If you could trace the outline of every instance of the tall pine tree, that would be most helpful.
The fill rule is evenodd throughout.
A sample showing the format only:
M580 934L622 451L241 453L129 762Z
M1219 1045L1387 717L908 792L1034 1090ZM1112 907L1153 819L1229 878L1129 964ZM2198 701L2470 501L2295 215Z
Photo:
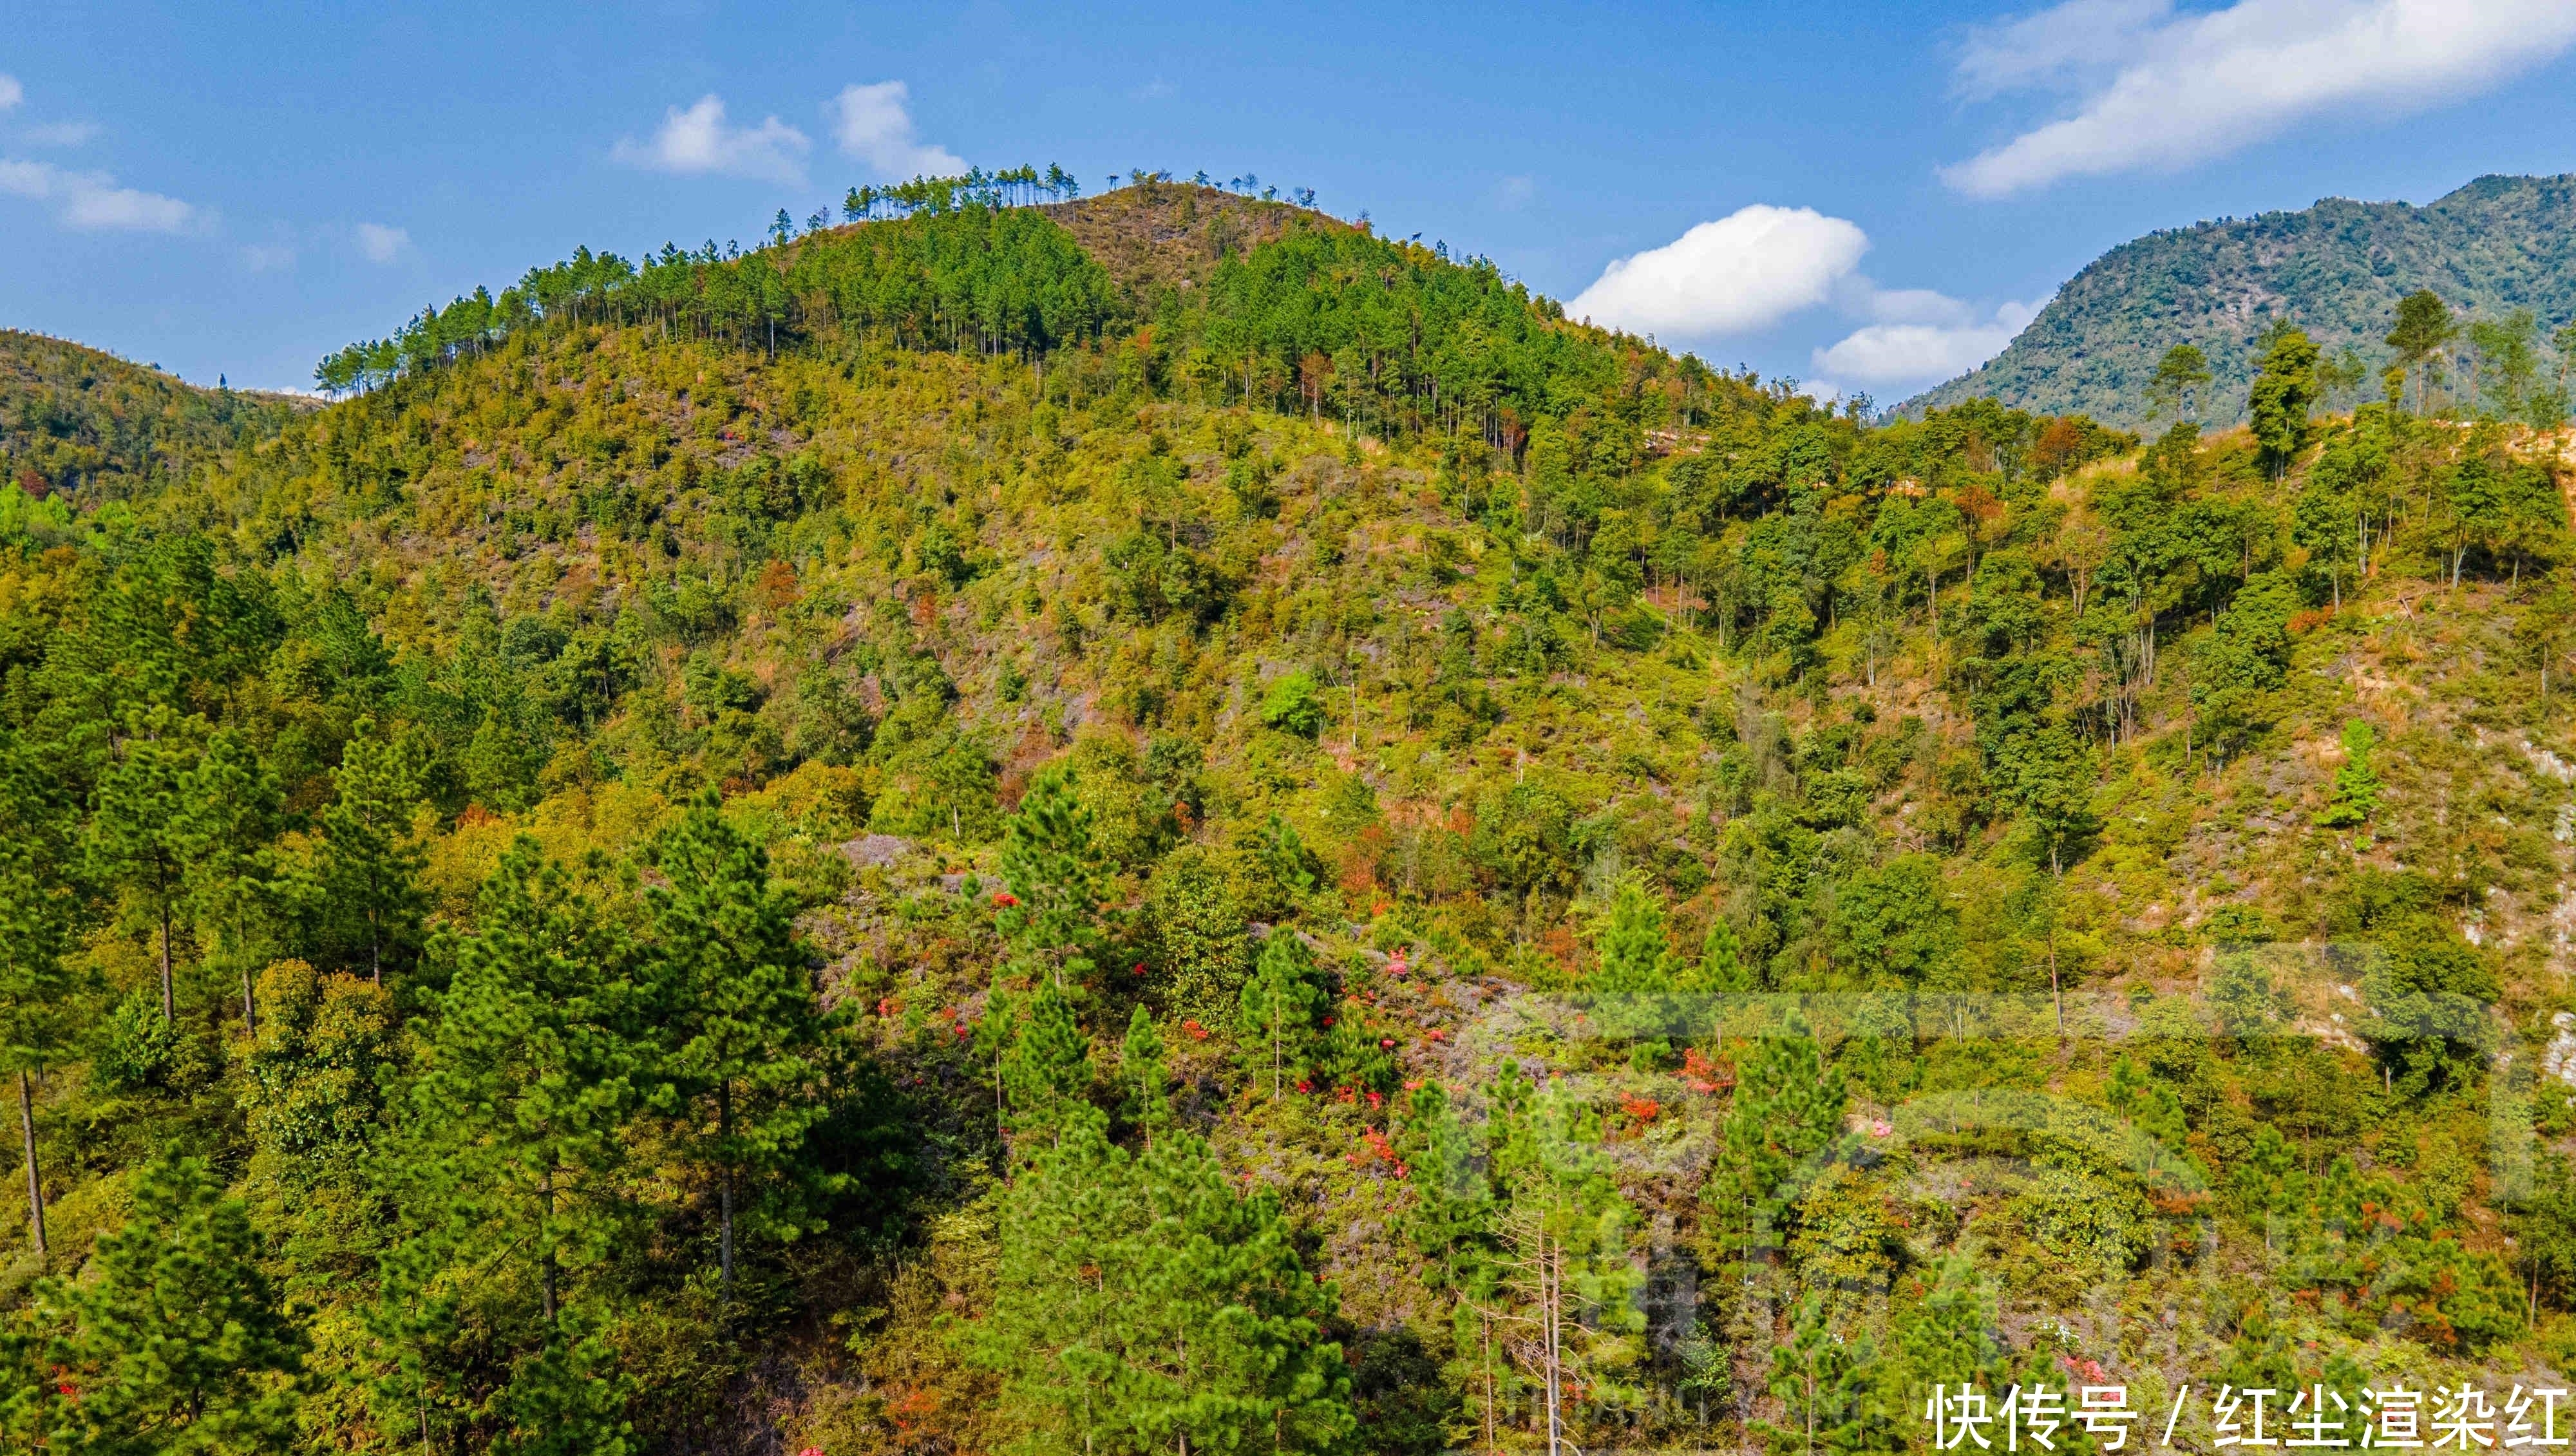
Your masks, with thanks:
M738 1200L746 1182L765 1195L785 1193L774 1180L798 1161L810 1132L828 1113L815 1091L823 1026L814 977L794 933L791 898L771 880L766 853L727 823L716 795L703 796L656 846L654 860L668 882L647 891L652 920L648 1002L664 1036L659 1095L676 1114L693 1155L711 1168L718 1196L720 1280L729 1297L736 1272ZM788 1236L800 1231L803 1221L792 1214L769 1218L765 1196L754 1203L765 1229Z

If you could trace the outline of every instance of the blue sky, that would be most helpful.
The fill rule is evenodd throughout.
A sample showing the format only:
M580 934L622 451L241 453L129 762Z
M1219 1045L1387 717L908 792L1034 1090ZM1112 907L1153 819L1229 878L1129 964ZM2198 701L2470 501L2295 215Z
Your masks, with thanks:
M303 387L318 355L480 283L501 284L583 242L624 251L754 236L781 205L801 217L853 186L959 158L992 166L1060 162L1094 188L1135 166L1316 188L1325 209L1490 256L1540 290L1712 360L1894 399L1989 354L2067 277L2105 249L2146 230L2347 196L2427 201L2481 173L2576 171L2576 4L2568 0L2072 0L2059 4L1228 5L965 5L85 4L14 5L0 51L0 323L71 337L207 382Z

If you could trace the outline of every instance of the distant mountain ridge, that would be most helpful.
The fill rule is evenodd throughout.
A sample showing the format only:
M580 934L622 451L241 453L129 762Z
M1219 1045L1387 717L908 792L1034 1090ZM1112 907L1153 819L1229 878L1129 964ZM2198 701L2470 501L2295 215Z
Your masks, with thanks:
M0 482L16 483L32 497L89 490L120 496L142 488L147 481L184 474L190 462L204 463L222 451L276 434L298 413L317 408L321 402L272 392L201 388L160 370L69 341L24 331L0 328Z
M2002 353L1979 368L1900 404L1905 415L1988 395L2035 413L2083 412L2110 424L2140 424L2144 389L2162 352L2179 342L2199 345L2215 373L2201 416L2217 424L2241 418L2253 371L2253 341L2276 317L2289 317L2331 353L2352 345L2375 371L2390 355L2383 343L2399 297L2429 287L2458 313L2485 317L2530 307L2546 329L2576 316L2576 176L2522 177L2490 175L2426 205L2327 198L2302 211L2282 211L2152 233L2113 249L2080 271Z

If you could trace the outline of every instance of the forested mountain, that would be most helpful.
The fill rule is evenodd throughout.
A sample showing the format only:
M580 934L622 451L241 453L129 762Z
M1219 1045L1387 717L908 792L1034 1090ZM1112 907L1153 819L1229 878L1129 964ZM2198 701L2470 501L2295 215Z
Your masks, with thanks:
M2315 348L2275 332L2255 430L2139 437L1976 401L1884 427L1567 320L1497 271L1314 215L1160 180L1036 208L1025 170L638 265L587 250L324 361L340 401L111 500L80 490L47 522L0 485L0 1041L29 1136L0 1290L1 1423L14 1450L243 1452L1366 1452L1928 1448L1932 1384L2120 1383L2151 1413L2191 1386L2544 1381L2576 1352L2566 876L2576 869L2573 545L2546 435L2377 403L2321 417Z
M2201 348L2214 375L2198 417L2221 424L2242 422L2261 335L2276 319L2294 322L2334 358L2351 348L2357 366L2336 401L2342 409L2377 393L2376 380L2393 355L2383 341L2400 297L2428 288L2461 314L2497 321L2527 310L2545 331L2576 321L2576 177L2487 176L2424 206L2325 199L2303 211L2269 213L2151 234L2115 248L2076 274L1997 358L1900 406L1907 413L1987 396L2033 412L2079 411L2132 428L2144 420L2147 386L2163 353L2179 343ZM2471 360L2462 360L2456 385L2476 399Z
M0 330L0 472L33 501L58 493L84 493L93 502L147 492L239 446L275 434L304 402L286 396L195 388L171 376L67 341L11 330Z

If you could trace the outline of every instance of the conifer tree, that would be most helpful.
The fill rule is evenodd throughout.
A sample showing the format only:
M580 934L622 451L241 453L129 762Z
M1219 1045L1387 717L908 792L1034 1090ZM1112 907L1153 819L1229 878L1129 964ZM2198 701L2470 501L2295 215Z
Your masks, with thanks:
M252 926L272 890L273 867L267 850L283 803L277 774L261 762L239 730L225 728L211 735L205 753L180 781L183 816L177 832L186 856L185 883L192 916L201 925L213 959L232 961L241 982L245 1028L256 1034L257 1010L253 984Z
M446 1203L444 1233L464 1247L518 1249L532 1262L549 1339L561 1308L563 1272L599 1258L617 1227L620 1168L629 1150L621 1135L647 1054L629 1034L632 958L613 925L528 838L510 848L481 892L473 933L454 937L434 953L450 963L446 989L438 994L413 1099L421 1156L436 1168Z
M191 815L185 781L197 757L183 737L191 727L202 732L202 719L183 723L166 709L156 709L138 719L116 758L101 775L89 846L96 873L138 895L155 921L161 1010L165 1024L175 1019L175 984L172 943L174 919L184 893L189 861Z
M1347 1366L1319 1328L1333 1302L1297 1257L1290 1226L1272 1196L1240 1194L1203 1138L1181 1131L1157 1137L1144 1153L1132 1156L1109 1142L1100 1113L1077 1108L1054 1143L1017 1177L1004 1201L994 1307L971 1337L974 1355L1003 1378L1000 1411L1011 1452L1161 1453L1242 1451L1319 1452L1336 1450L1352 1431Z
M1495 1201L1490 1181L1476 1163L1473 1141L1438 1083L1427 1082L1413 1093L1407 1111L1403 1143L1414 1203L1406 1219L1406 1230L1417 1250L1431 1263L1430 1280L1435 1289L1468 1290L1491 1262Z
M41 1284L36 1303L54 1390L39 1424L46 1448L123 1456L244 1456L289 1449L294 1442L304 1338L262 1268L260 1249L244 1204L228 1195L202 1160L178 1159L149 1164L137 1177L131 1214L120 1228L101 1237L87 1277Z
M1894 1393L1900 1402L1918 1409L1934 1384L1975 1384L1998 1390L2008 1378L2010 1352L1996 1334L1996 1308L1993 1293L1966 1255L1954 1255L1939 1262L1929 1291L1895 1321L1894 1354L1906 1386Z
M45 771L16 735L0 736L0 1052L6 1059L0 1070L16 1076L31 1245L41 1257L47 1252L44 1195L35 1128L33 1075L60 1054L68 1038L73 980L61 957L74 921L75 897L68 879L74 817L58 789L59 779Z
M1595 940L1596 964L1583 986L1592 995L1604 1034L1620 1040L1659 1036L1673 1019L1671 997L1684 965L1670 950L1662 901L1642 876L1632 872L1620 878Z
M794 933L792 902L770 877L766 854L725 822L717 796L702 796L655 848L655 862L670 883L648 890L654 943L647 961L647 1002L663 1034L658 1096L683 1117L683 1129L697 1157L712 1165L718 1185L720 1281L729 1295L734 1278L738 1186L747 1179L763 1183L797 1162L809 1133L827 1112L812 1092L822 1027L814 980ZM795 1224L772 1220L785 1232Z
M2352 828L2367 824L2377 808L2383 788L2371 762L2378 741L2375 731L2366 720L2354 719L2347 722L2340 738L2347 760L2337 768L2329 804L2313 820L2319 827Z
M1743 960L1741 940L1731 923L1721 916L1714 918L1704 940L1700 959L1678 977L1678 989L1695 994L1739 994L1754 989L1752 975Z
M2458 336L2459 328L2446 303L2430 289L2420 289L2399 301L2393 328L2383 342L2396 351L2395 369L2419 376L2417 412L2430 413L2429 393L2444 349Z
M1501 1243L1499 1290L1507 1296L1504 1318L1527 1328L1546 1413L1546 1441L1551 1456L1570 1446L1569 1390L1577 1385L1597 1396L1614 1392L1644 1358L1644 1317L1635 1300L1642 1281L1628 1255L1635 1214L1612 1181L1600 1150L1599 1120L1553 1082L1530 1101L1500 1155L1509 1199L1498 1220Z
M1329 1001L1311 952L1299 934L1280 926L1266 939L1252 978L1245 984L1239 999L1237 1035L1246 1063L1257 1072L1267 1071L1273 1100L1282 1095L1291 1072L1303 1071L1316 1039L1316 1021Z
M2261 457L2277 480L2309 440L2309 415L2321 393L2316 371L2321 351L2306 333L2282 319L2262 339L2265 350L2248 400L2253 432L2260 447Z
M386 967L406 957L419 943L419 920L425 901L417 883L421 860L410 840L410 814L420 795L403 746L379 736L372 720L361 720L343 751L342 762L334 776L335 797L318 815L324 843L315 887L322 916L352 960L374 984L383 985Z
M1134 1007L1121 1049L1119 1079L1126 1092L1128 1118L1151 1134L1169 1123L1171 1115L1164 1043L1155 1019L1143 1004Z
M1041 981L1029 999L1001 1065L1008 1103L1007 1126L1022 1133L1055 1130L1086 1096L1093 1076L1088 1041L1077 1025L1069 999L1050 981Z
M1756 1255L1799 1190L1796 1181L1812 1159L1838 1137L1847 1096L1841 1069L1825 1066L1816 1040L1802 1018L1792 1013L1775 1033L1759 1038L1740 1060L1738 1082L1723 1131L1722 1147L1705 1199L1726 1238L1743 1258Z
M1044 975L1059 992L1078 989L1092 969L1101 938L1097 922L1100 893L1101 858L1094 837L1091 812L1075 797L1072 768L1058 763L1038 772L1007 825L999 865L1011 899L996 920L1031 976Z
M1781 1403L1784 1419L1761 1427L1768 1447L1777 1456L1816 1456L1820 1453L1890 1452L1904 1449L1890 1429L1889 1413L1878 1408L1876 1375L1881 1363L1866 1336L1849 1341L1831 1326L1826 1298L1820 1292L1803 1298L1791 1314L1789 1341L1774 1347L1767 1382L1768 1391Z
M1679 961L1668 948L1663 905L1642 876L1633 873L1620 877L1596 942L1597 963L1587 983L1596 991L1615 994L1657 993L1672 988L1679 970Z

